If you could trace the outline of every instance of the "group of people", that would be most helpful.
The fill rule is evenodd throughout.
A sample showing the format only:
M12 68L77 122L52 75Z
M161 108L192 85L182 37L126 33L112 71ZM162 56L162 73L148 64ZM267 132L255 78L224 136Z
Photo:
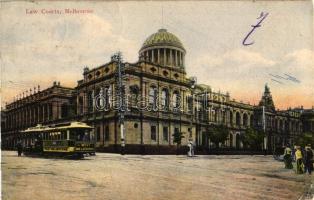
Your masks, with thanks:
M310 176L313 170L313 150L311 149L311 145L308 145L304 148L299 147L301 146L295 146L293 150L287 145L285 148L284 153L284 157L283 157L285 165L285 168L292 169L293 167L292 162L295 161L296 163L296 173L299 174L308 173Z

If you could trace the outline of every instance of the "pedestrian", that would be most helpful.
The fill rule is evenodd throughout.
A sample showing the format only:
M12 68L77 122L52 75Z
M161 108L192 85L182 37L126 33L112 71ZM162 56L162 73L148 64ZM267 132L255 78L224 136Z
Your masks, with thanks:
M121 139L121 155L125 155L125 143L124 139Z
M284 157L285 168L290 169L294 168L293 167L292 162L292 153L291 155L292 151L291 149L288 144L285 148L284 152L284 156L283 159Z
M22 154L23 147L21 141L18 141L17 146L17 150L19 158Z
M306 173L307 171L310 176L313 169L313 152L310 145L307 145L305 149L305 154L304 158L305 156L304 162L305 160L304 165L305 163L304 168L304 172Z
M301 147L300 146L296 146L295 158L296 162L296 173L298 174L302 174L303 172L303 158L301 150Z
M189 139L188 144L189 151L188 152L188 157L193 157L194 155L194 144L192 139Z
M192 144L190 139L188 142L188 154L187 152L188 156L188 157L192 157L192 147L193 149Z

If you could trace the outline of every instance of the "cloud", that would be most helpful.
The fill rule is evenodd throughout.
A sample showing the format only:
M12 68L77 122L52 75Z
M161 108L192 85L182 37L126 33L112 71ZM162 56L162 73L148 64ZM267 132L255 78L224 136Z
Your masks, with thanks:
M39 84L44 88L51 86L52 82L56 80L61 82L61 84L74 87L77 80L82 79L82 70L85 65L92 68L100 65L109 61L112 54L117 51L122 51L126 61L127 59L137 54L137 43L114 32L112 25L107 20L96 15L87 15L83 17L79 16L57 17L53 20L48 20L46 16L38 17L31 17L23 24L17 22L19 17L9 20L13 23L5 23L6 28L1 31L1 39L0 46L3 50L1 55L2 85L3 101L10 101L11 97L31 87L31 83L35 86ZM28 84L21 84L25 82Z
M210 85L216 91L221 90L230 92L232 97L245 102L249 101L253 103L257 104L262 94L264 84L268 83L271 87L272 92L276 101L275 103L281 108L292 107L295 105L303 105L307 107L314 105L314 94L313 90L314 86L313 76L314 72L313 63L314 52L308 49L303 49L295 50L284 55L281 59L273 60L266 57L259 53L240 49L236 49L227 52L221 55L208 55L204 54L197 58L195 64L191 69L194 70L188 70L188 74L198 77L198 82ZM284 83L282 84L272 81L269 74L284 76L285 73L295 77L301 81L301 83L297 83L287 80L279 80ZM293 101L292 98L292 94L295 94ZM286 100L290 98L290 102ZM299 102L299 104L294 103Z

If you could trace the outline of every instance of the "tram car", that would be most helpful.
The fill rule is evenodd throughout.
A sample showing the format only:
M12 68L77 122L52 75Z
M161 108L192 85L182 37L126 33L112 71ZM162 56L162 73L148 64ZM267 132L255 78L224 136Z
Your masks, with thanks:
M92 132L93 128L85 123L79 122L71 122L71 123L55 125L56 126L46 126L38 125L34 127L29 128L21 132L22 143L24 147L23 151L25 155L32 155L55 156L81 158L82 158L87 154L91 155L95 155L95 149L94 136Z

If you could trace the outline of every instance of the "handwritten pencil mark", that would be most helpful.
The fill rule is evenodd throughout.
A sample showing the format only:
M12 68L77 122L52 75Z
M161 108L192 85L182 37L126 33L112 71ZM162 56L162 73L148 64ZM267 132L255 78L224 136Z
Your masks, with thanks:
M278 80L291 81L295 83L300 83L302 82L295 77L291 75L284 73L284 76L276 75L278 74L273 74L269 73L269 74L272 78L271 79L272 81L277 82L283 84L285 84L281 81Z
M284 75L288 77L287 80L290 80L297 83L298 83L302 82L295 77L285 73Z
M252 29L246 36L243 40L242 43L244 46L248 46L254 44L254 41L253 41L249 43L248 44L247 40L252 33L253 33L256 28L261 27L261 24L266 17L267 17L269 13L267 13L261 12L260 16L256 19L260 19L256 25L251 25L253 28Z
M274 79L271 79L271 80L280 84L285 84L279 81Z

